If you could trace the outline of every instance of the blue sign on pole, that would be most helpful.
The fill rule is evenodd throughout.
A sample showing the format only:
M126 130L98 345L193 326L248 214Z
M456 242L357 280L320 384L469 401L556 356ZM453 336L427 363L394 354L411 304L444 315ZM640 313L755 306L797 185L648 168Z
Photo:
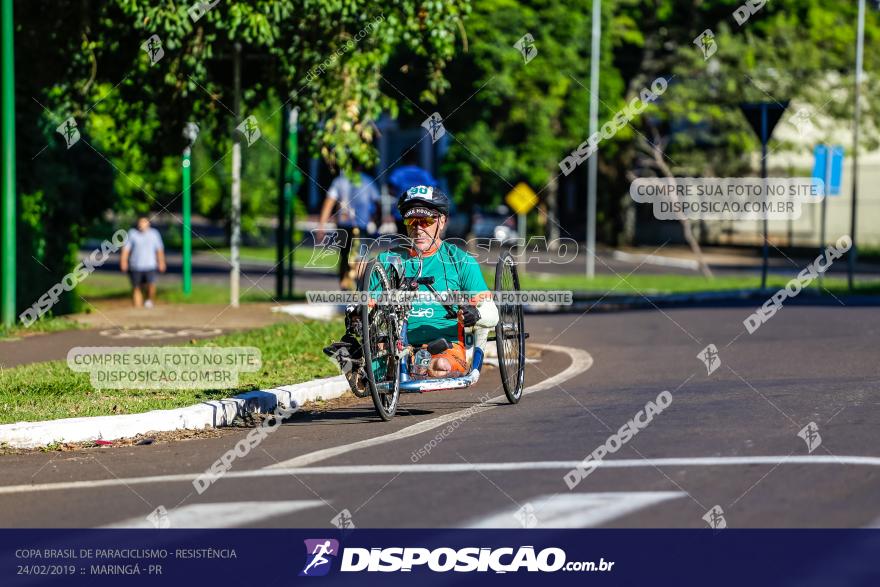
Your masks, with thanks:
M818 144L814 150L814 166L812 172L812 177L815 185L819 185L816 180L821 180L824 182L826 171L827 152L825 144Z
M815 156L812 177L823 181L826 186L826 194L830 196L840 195L843 158L844 152L842 146L820 145L815 146L814 155Z
M831 174L828 195L833 196L841 195L841 185L842 171L844 151L842 146L834 146L831 150Z

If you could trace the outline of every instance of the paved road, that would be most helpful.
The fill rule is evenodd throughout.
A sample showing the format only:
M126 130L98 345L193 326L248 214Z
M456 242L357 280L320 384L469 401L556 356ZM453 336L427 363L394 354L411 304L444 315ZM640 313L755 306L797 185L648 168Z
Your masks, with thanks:
M639 274L661 275L668 274L700 275L699 269L688 249L674 246L657 246L621 251L606 249L597 251L596 273L601 274L627 274L634 270ZM709 247L705 249L705 259L714 273L725 276L760 276L761 264L760 251L750 252L739 251L734 255L728 250ZM526 272L582 275L587 261L585 252L574 255L572 250L550 253L531 250L523 258ZM210 252L199 252L194 257L194 277L206 280L211 279L221 282L228 277L230 266L228 259L221 254ZM266 260L245 259L242 263L242 271L246 285L271 291L274 286L276 262ZM794 276L814 260L819 253L818 249L794 257L783 255L782 251L774 250L768 264L770 273L788 276ZM296 289L301 291L325 283L334 284L335 267L328 266L323 268L296 268L295 275L297 282ZM855 276L860 280L871 280L876 278L880 268L877 263L858 261ZM492 247L490 252L483 247L474 253L488 266L494 266L503 250L499 247ZM169 275L181 273L181 255L172 251L168 255ZM828 275L845 276L847 269L846 263L840 262L830 265ZM108 261L100 270L118 271L118 265Z
M242 295L249 293L266 293L273 294L275 290L275 262L254 260L244 260L241 264L241 287ZM228 286L230 266L229 261L220 254L201 253L194 256L192 276L194 283L198 283ZM303 269L296 267L294 274L294 287L296 291L303 292L308 290L335 289L339 285L333 269ZM182 262L180 254L172 252L167 255L168 272L160 277L160 283L179 283L182 278ZM118 257L96 269L100 273L119 274Z
M0 526L65 527L150 524L144 518L162 505L172 526L224 524L270 527L331 527L341 513L358 527L520 526L702 527L708 511L731 527L864 527L880 521L880 402L877 348L880 314L872 308L793 307L784 309L752 336L744 332L745 308L699 309L527 317L532 342L554 345L526 373L531 392L516 406L483 398L499 396L497 372L487 372L480 384L469 390L404 397L402 414L390 423L378 423L366 401L351 401L328 410L296 415L248 455L233 462L231 472L199 496L191 481L246 435L247 430L229 430L215 437L154 445L0 456ZM572 491L562 479L572 465L594 451L666 389L672 402ZM712 375L696 355L710 343L717 345L720 361ZM812 422L811 447L797 433ZM30 491L16 486L39 484Z

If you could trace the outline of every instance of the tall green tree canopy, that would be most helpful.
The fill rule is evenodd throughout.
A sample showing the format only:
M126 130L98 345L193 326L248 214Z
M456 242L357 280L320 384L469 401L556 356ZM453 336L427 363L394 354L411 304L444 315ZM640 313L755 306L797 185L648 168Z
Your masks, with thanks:
M670 83L664 95L611 139L600 142L600 237L615 241L622 226L629 182L657 145L667 166L677 175L733 175L751 173L752 155L760 145L737 106L742 101L792 100L799 106L786 114L783 124L804 107L814 124L828 131L848 128L852 113L857 3L846 0L771 0L755 11L741 26L733 14L748 4L742 0L604 0L599 123L607 122L656 78L663 77ZM591 2L476 0L466 22L470 51L458 55L449 68L449 78L458 82L444 97L441 112L454 112L446 124L455 138L446 161L457 191L469 201L497 204L513 183L525 179L552 201L553 178L558 174L557 163L587 138ZM880 21L877 10L868 10L866 26L863 146L876 147L880 104ZM538 53L527 65L511 45L524 33L532 33ZM717 52L707 60L694 41L707 29L714 35ZM803 140L797 143L774 143L770 148L810 150L813 143ZM574 172L586 174L585 164Z
M24 305L68 271L85 229L107 210L179 209L177 158L183 146L181 130L188 120L201 125L195 160L213 194L196 204L222 215L233 130L244 117L253 115L267 138L245 151L255 171L268 176L282 104L297 106L309 149L340 169L376 161L374 122L383 111L417 125L433 110L441 114L451 139L444 166L458 199L495 205L518 180L530 183L552 208L559 177L558 162L587 138L591 3L568 0L269 0L192 2L121 0L31 0L15 3L20 262L19 300ZM610 120L652 80L663 76L670 84L662 98L600 146L600 235L611 241L619 235L628 182L646 161L645 151L660 148L669 171L682 175L748 173L757 142L736 106L741 100L792 100L808 109L813 123L823 129L847 127L852 111L856 5L848 0L773 0L757 8L743 23L733 15L746 3L736 0L603 0L600 124ZM876 10L867 10L863 135L866 146L876 146L880 105L880 19ZM256 180L244 206L253 213L271 205L271 180ZM233 58L240 46L242 58L242 115L234 117ZM55 127L73 116L83 140L68 149ZM718 52L706 59L694 39L711 29ZM537 52L528 62L513 45L528 33ZM773 143L775 149L808 149L812 145Z
M299 107L301 124L314 152L320 152L329 163L345 168L357 161L369 162L375 159L373 122L382 111L397 112L399 98L382 92L379 82L382 68L395 53L411 53L421 66L414 71L422 95L431 100L448 86L441 71L453 54L460 21L468 9L465 0L396 0L390 3L359 0L277 0L181 2L126 0L36 0L15 3L17 89L18 172L21 215L19 258L19 299L22 306L69 270L84 230L107 210L178 210L178 176L169 157L178 157L185 143L180 134L186 122L195 120L202 129L199 140L208 152L211 165L226 168L234 128L248 115L260 114L262 128L279 126L280 108L268 112L264 105L272 101ZM233 58L239 45L242 53L242 106L239 118L234 117ZM55 128L72 116L82 140L69 149ZM264 143L251 148L274 148Z

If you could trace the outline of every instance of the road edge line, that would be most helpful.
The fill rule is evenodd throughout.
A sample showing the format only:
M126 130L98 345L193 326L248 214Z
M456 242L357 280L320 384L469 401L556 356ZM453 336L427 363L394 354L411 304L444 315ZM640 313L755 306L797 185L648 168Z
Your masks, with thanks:
M349 452L414 436L434 429L460 418L468 418L473 415L509 403L503 394L485 401L477 407L473 406L441 416L423 421L394 432L343 445L318 450L267 466L266 469L284 469L301 467ZM594 362L592 357L586 350L564 346L534 343L531 346L550 352L559 352L569 356L571 363L566 369L523 390L523 395L528 395L557 385L590 369Z

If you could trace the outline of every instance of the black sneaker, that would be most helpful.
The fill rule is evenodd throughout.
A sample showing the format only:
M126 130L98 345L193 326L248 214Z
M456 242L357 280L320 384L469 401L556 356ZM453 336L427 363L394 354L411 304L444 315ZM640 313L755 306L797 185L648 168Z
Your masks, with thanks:
M347 342L335 342L330 345L323 348L323 352L328 356L337 360L341 352L344 352L345 356L350 356L350 352L351 344Z
M323 348L324 353L335 360L349 384L352 393L358 397L366 397L370 394L368 393L366 376L359 364L359 358L355 358L352 354L359 354L359 347L349 342L344 341L340 341Z

